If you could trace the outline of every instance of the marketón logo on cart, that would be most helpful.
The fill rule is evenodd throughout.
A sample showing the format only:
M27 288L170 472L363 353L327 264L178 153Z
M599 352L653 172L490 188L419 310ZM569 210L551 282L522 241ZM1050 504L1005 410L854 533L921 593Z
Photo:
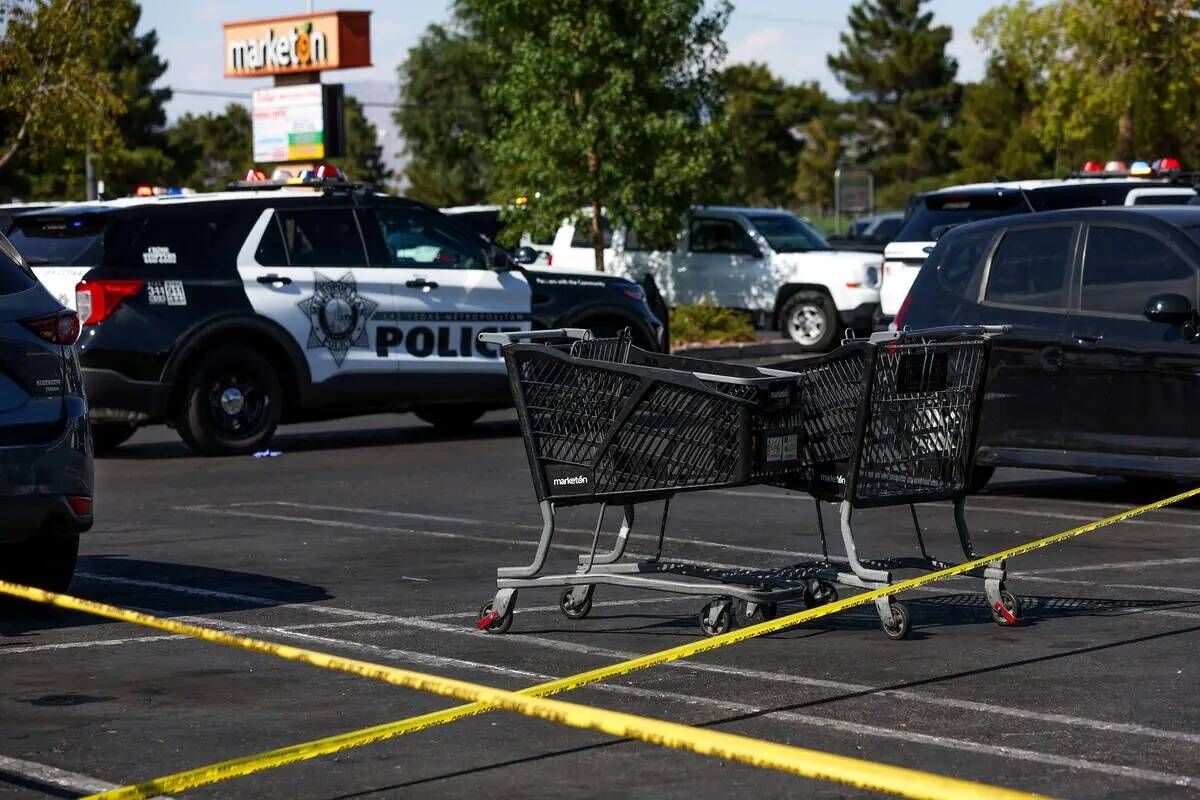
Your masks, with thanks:
M566 465L547 465L545 469L546 477L553 495L589 494L593 492L594 478L594 472L589 469Z
M228 46L228 57L231 70L236 72L309 66L329 62L329 52L326 34L313 29L312 22L306 22L288 31L276 33L273 29L268 28L264 37L229 41Z

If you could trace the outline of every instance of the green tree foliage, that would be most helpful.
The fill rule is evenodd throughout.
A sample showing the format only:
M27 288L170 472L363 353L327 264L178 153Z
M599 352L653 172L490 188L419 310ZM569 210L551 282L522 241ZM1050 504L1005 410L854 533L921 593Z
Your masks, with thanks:
M336 159L352 180L370 183L382 189L392 178L392 172L383 160L383 149L378 140L377 127L364 116L362 104L355 97L347 96L345 100L346 154L342 159Z
M438 206L457 205L483 202L490 192L491 163L482 146L492 136L492 119L487 110L483 92L497 72L481 33L466 8L455 8L456 28L431 24L398 68L400 87L400 102L393 116L402 133L409 158L404 170L409 196Z
M641 0L618 3L571 0L535 4L514 0L463 0L462 4L499 43L488 46L493 57L508 63L484 94L497 111L495 135L485 145L495 164L494 198L503 201L522 195L534 198L518 217L538 234L554 228L565 216L581 221L590 215L597 270L603 270L602 210L614 224L631 224L647 239L669 240L677 234L680 217L691 204L704 202L707 189L721 176L726 126L720 122L717 68L726 53L721 36L731 8L727 2L710 9L703 0ZM518 219L516 209L503 212Z
M224 189L228 182L241 179L252 166L252 131L250 111L244 106L230 103L222 114L182 115L167 132L168 148L173 157L174 169L167 183L193 188L198 191L212 191Z
M131 2L114 2L101 9L89 7L83 0L3 0L0 5L0 176L1 191L9 195L37 192L31 174L40 158L45 166L62 166L61 154L82 150L88 139L97 153L109 153L121 139L114 120L127 109L116 78L109 69L108 56L116 52L136 21L136 10Z
M1165 154L1181 156L1193 164L1200 158L1200 129L1194 123L1200 113L1200 21L1194 0L1061 0L1037 6L1025 0L990 10L979 22L974 33L981 43L1012 69L1030 103L1026 118L1042 149L1059 155L1057 160L1076 168L1085 159L1152 157Z
M956 83L957 62L945 53L953 31L947 26L933 24L933 14L922 8L929 0L861 0L850 9L849 31L840 35L841 50L826 59L831 70L852 96L857 122L856 138L849 144L847 155L875 171L877 185L885 186L880 198L881 204L894 204L908 194L905 184L926 176L947 172L953 167L952 144L948 129L959 107L961 87Z
M728 202L760 206L789 206L795 198L793 188L797 160L805 146L801 126L832 109L832 103L815 81L792 85L777 77L762 63L728 65L721 73L719 79L724 114L728 121L733 164L725 185Z

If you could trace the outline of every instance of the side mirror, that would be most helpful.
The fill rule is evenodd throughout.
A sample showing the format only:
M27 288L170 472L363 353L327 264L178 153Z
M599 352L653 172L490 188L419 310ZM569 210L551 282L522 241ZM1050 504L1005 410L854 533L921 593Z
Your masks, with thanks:
M1144 314L1150 321L1169 324L1182 325L1190 323L1194 320L1196 315L1191 303L1185 296L1174 293L1157 295L1149 300L1145 309Z
M530 265L537 262L539 255L537 250L528 246L520 246L514 251L513 256L516 263L523 265Z

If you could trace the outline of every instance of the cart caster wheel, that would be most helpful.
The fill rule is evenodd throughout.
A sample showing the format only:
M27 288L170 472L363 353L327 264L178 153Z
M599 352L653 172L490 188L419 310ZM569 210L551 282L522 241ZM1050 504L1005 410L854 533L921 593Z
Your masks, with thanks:
M809 589L805 591L802 598L806 608L810 609L825 605L837 601L839 597L836 587L833 584L825 582L818 582L818 591L815 593Z
M774 619L777 614L777 605L773 603L759 603L752 614L747 613L748 602L739 600L734 603L733 609L734 619L738 627L745 627Z
M508 612L504 615L485 625L484 621L493 614L492 601L489 601L482 606L479 616L480 620L479 627L486 632L490 634L504 634L510 629L513 621L513 611L511 602Z
M560 597L559 603L561 612L568 618L574 620L586 618L592 609L592 600L595 588L588 586L583 602L573 601L573 589L566 589Z
M1000 595L1001 603L1008 614L1008 616L995 607L991 609L993 619L998 625L1005 626L1009 626L1016 625L1021 618L1022 610L1020 602L1018 598L1007 590L1001 590ZM1008 619L1010 614L1012 619Z
M710 602L703 607L699 616L700 627L707 636L715 636L731 631L733 624L733 615L731 609L731 604L726 600ZM715 621L710 623L710 610L714 604L719 604L720 608Z
M904 639L911 632L911 620L908 610L903 604L893 601L890 605L892 616L890 621L881 621L881 626L886 635L891 639L896 640Z

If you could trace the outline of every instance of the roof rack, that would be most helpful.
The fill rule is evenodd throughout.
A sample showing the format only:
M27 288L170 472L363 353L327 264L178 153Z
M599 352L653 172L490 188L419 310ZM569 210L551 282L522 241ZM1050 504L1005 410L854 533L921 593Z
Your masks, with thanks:
M308 188L320 190L327 195L339 192L371 192L374 188L373 184L362 182L353 182L338 178L287 178L275 180L250 180L232 181L227 186L228 191L238 191L277 190L295 188Z

